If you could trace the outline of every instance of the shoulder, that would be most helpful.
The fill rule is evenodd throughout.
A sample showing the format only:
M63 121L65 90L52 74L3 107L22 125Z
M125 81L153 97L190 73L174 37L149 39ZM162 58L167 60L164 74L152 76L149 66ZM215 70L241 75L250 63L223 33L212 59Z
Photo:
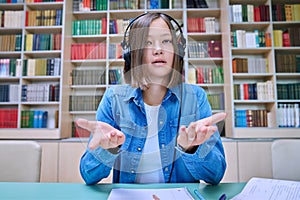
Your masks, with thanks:
M121 96L125 97L131 94L135 89L130 86L131 85L125 84L123 85L117 85L109 87L106 91L106 95L109 97L117 96Z
M198 96L200 96L205 95L206 97L206 91L201 87L196 85L190 84L188 84L184 83L183 86L183 92L192 94Z

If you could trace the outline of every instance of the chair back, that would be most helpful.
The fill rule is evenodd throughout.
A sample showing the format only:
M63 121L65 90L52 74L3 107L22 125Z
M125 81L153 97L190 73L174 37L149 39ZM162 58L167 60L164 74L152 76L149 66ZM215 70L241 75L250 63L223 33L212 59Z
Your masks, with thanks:
M33 141L23 140L25 141L13 140L0 140L0 182L40 182L41 158L41 152L42 154L41 146L37 142Z
M281 179L290 180L300 181L300 167L299 169L300 163L300 139L279 139L272 142L272 170L273 178L277 179Z

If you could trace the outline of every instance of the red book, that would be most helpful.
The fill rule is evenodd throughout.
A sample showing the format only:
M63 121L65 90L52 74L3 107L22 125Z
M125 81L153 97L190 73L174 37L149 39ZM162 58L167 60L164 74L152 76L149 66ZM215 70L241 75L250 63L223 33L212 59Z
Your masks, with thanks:
M260 20L260 12L259 7L255 6L254 9L254 20L255 22L259 22Z
M283 32L282 36L283 42L283 46L286 47L290 47L290 36L288 32L289 31L284 31L286 32Z
M249 84L245 83L243 84L244 90L244 100L248 100L249 98L248 85Z
M196 67L197 77L197 83L200 84L204 83L204 77L203 68L202 67L198 67L197 69Z
M221 41L218 41L212 40L208 42L208 52L210 57L222 57L222 45Z
M107 34L107 18L102 18L102 34Z

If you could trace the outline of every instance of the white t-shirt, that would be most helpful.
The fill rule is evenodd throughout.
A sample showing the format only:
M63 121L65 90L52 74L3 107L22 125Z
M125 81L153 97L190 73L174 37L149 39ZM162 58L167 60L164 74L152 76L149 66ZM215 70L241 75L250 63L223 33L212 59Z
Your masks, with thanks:
M148 126L148 134L145 143L139 166L137 172L136 182L139 183L161 183L165 182L163 173L162 169L160 153L158 137L158 128L157 124L158 120L158 113L160 106L161 105L155 106L150 106L146 104L145 103L145 108Z

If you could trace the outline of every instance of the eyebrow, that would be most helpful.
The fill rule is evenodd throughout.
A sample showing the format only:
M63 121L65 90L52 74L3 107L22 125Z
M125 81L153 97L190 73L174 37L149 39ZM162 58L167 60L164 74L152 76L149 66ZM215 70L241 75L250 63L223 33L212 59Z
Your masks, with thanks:
M161 34L158 36L162 37L167 36L171 36L172 38L172 34L170 33L163 33L165 34ZM148 34L148 37L154 37L158 35L153 35Z

